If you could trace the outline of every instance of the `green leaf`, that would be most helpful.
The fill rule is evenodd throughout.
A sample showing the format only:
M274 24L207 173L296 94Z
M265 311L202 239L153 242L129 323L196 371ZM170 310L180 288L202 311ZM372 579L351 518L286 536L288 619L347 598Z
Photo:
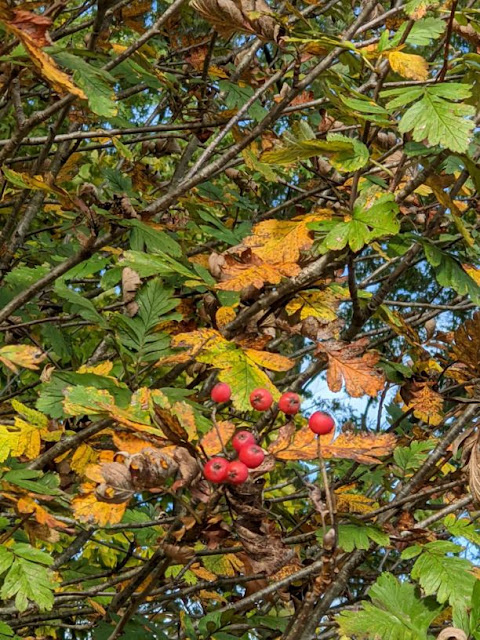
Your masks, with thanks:
M457 293L461 295L468 295L474 304L480 305L480 287L473 279L470 275L466 273L459 262L454 257L428 242L422 241L422 243L427 260L435 269L435 275L439 284L452 289Z
M368 592L371 602L363 602L360 610L342 612L336 619L342 634L360 639L364 638L370 640L426 640L428 628L441 609L431 598L421 599L417 594L414 586L406 582L400 583L391 573L384 573L377 580Z
M132 249L136 251L142 251L146 248L150 252L163 252L174 257L182 257L182 248L172 237L166 233L144 223L139 220L124 220L121 224L132 228L130 241Z
M368 162L369 154L367 147L358 140L338 134L328 134L327 141L306 139L292 139L282 148L267 152L262 155L261 161L270 164L290 164L301 160L320 155L325 155L330 159L334 167L343 171L353 171L364 166Z
M352 251L358 251L373 239L387 235L395 235L400 230L400 223L396 217L398 207L391 194L385 194L378 199L372 207L364 208L361 203L355 205L351 221L338 223L327 235L322 245L331 250L341 250L348 244Z
M25 468L20 468L9 471L2 476L4 480L19 487L38 494L51 495L61 495L62 492L55 487L52 487L47 477L43 475L41 471L33 470Z
M16 638L14 630L10 627L10 626L5 623L0 621L0 639L7 638L11 639L14 635Z
M338 526L338 546L348 553L352 552L355 549L361 549L366 550L369 548L372 541L381 546L387 546L390 541L389 536L378 528L370 525L342 524Z
M406 43L409 45L420 46L428 46L432 40L436 40L445 32L446 26L445 21L440 18L431 17L428 17L415 21L411 30L406 39ZM404 23L400 29L397 32L396 36L402 37L403 33L406 29L407 23Z
M476 527L474 523L467 518L458 518L458 520L454 514L448 514L443 521L444 525L453 536L465 538L474 544L480 546L480 528Z
M3 546L0 546L0 575L7 571L10 567L14 561L14 556L11 550Z
M423 95L421 99L416 102L404 112L399 124L400 133L412 132L412 137L414 141L420 142L427 138L431 145L441 145L453 151L461 153L466 151L470 141L474 125L472 120L467 119L475 114L475 110L473 106L452 101L463 99L470 96L469 86L458 83L445 83L418 89L404 91L395 99L388 103L387 107L392 110L405 105ZM387 91L382 93L382 96L390 96L392 92Z
M190 279L199 280L196 273L165 253L160 251L148 254L138 251L129 250L124 253L124 261L122 265L132 267L141 277L147 277L155 275L164 276L170 276L174 274L178 274Z
M96 310L93 304L89 299L67 287L67 286L63 280L57 280L54 289L57 294L58 295L69 303L70 308L73 313L77 313L86 320L102 326L105 324L104 320L100 313Z
M426 9L438 6L440 0L408 0L405 6L405 12L407 15L415 17L418 13L426 10Z
M14 549L15 555L23 558L30 561L49 566L53 563L53 559L50 554L35 548L28 544L22 543L16 543Z
M428 441L412 441L409 446L403 447L399 446L395 448L393 455L396 464L404 471L412 471L418 469L428 456L428 453L433 449L434 445L433 441L426 440Z
M16 557L5 577L4 582L0 590L0 596L4 599L15 597L15 605L21 613L26 610L30 601L36 604L41 611L51 610L54 603L53 591L55 587L51 573L43 566L35 562L31 562L21 557Z
M423 547L422 552L416 561L411 572L412 578L418 581L426 595L434 595L440 604L447 602L453 606L466 606L470 600L475 579L471 571L472 565L467 559L447 556L446 553L458 553L462 548L448 541L436 541L427 544Z
M160 359L169 345L170 339L167 334L155 331L155 327L161 322L167 322L173 320L180 320L183 316L176 312L170 313L179 303L179 299L173 297L173 290L165 288L161 280L155 278L145 285L136 296L136 302L138 306L138 311L134 318L119 314L112 317L113 325L118 329L119 347L128 353L131 358L139 362L152 362Z
M115 82L115 78L105 71L99 68L93 66L80 57L66 52L58 52L53 57L63 66L74 71L73 78L76 85L83 90L88 99L88 103L91 110L98 115L106 118L116 116L118 109L115 99L115 95L112 87Z

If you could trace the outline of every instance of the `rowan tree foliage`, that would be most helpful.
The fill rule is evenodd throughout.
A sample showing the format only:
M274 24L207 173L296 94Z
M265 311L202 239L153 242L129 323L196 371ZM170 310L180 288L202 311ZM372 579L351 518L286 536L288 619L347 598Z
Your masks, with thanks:
M0 0L0 219L0 598L0 638L242 640L379 639L391 640L480 640L480 585L478 505L480 501L480 312L478 120L480 89L480 24L475 0L295 0L267 3L263 0ZM242 485L211 484L201 471L211 456L236 457L230 441L237 430L250 430L267 456ZM317 437L306 423L314 410L328 411L336 421L335 432ZM276 405L285 390L301 394L301 412L286 416ZM253 411L248 396L259 387L268 390L275 402L267 412ZM219 381L231 386L231 401L213 404L209 393Z

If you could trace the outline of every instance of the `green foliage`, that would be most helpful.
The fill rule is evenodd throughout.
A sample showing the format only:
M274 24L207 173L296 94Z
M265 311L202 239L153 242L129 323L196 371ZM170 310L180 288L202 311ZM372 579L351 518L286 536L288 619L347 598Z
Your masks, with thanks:
M54 600L52 592L55 586L50 573L45 567L52 564L53 560L49 554L22 543L16 543L12 548L0 547L0 575L2 575L3 583L0 589L0 594L3 599L15 598L15 607L22 612L26 610L30 601L35 603L41 611L46 611L52 608Z
M345 635L376 640L426 640L428 627L441 610L432 598L420 598L417 591L413 585L405 582L401 584L391 573L383 573L370 589L368 594L371 602L363 602L360 611L344 611L337 618L341 632Z
M436 541L428 543L423 547L414 546L407 549L401 554L404 559L408 559L418 556L411 572L412 578L418 581L426 595L435 595L439 603L444 603L448 601L453 606L464 606L470 600L475 579L471 572L472 566L471 562L463 558L447 556L446 553L458 553L463 549L450 541Z
M384 91L381 97L392 98L387 104L387 108L392 111L416 101L414 105L408 108L403 114L399 124L400 133L412 132L412 136L415 141L423 141L426 137L431 145L440 145L457 152L465 152L470 141L473 128L473 122L467 118L475 114L475 110L472 106L462 102L453 102L457 100L467 99L471 94L469 86L457 83L444 83L419 89L395 89Z
M390 540L388 535L375 526L350 524L345 524L338 527L338 546L348 553L352 552L355 549L360 549L367 550L373 542L380 546L384 546L388 545Z

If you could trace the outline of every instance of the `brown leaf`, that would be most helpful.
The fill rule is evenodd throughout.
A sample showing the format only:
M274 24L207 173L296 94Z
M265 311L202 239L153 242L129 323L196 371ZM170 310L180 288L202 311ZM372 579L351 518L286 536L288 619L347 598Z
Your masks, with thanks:
M22 10L12 10L12 16L9 21L9 24L17 28L23 33L30 37L37 47L43 47L52 45L52 41L48 32L48 29L52 23L51 19L45 16L37 15L28 11Z
M458 327L454 334L454 340L453 353L459 361L467 366L469 371L474 378L480 376L480 312L476 312L473 317Z
M264 572L271 574L279 570L284 566L290 563L295 556L295 550L287 548L281 539L280 532L276 530L271 522L264 521L258 531L253 530L243 525L240 520L235 523L235 529L240 542L244 548L254 572Z
M166 479L173 476L176 473L178 466L174 459L174 453L167 448L168 453L163 450L150 447L144 449L140 452L127 457L124 464L128 469L131 474L133 486L136 490L151 489L158 489L164 487Z
M100 465L100 473L104 481L96 487L95 493L98 500L114 504L118 504L129 501L134 492L134 487L132 477L127 467L120 463L116 462L104 463Z
M280 29L272 15L271 9L264 0L192 0L190 5L199 13L223 36L227 38L236 33L256 34L264 40L278 41Z
M469 479L469 486L471 494L476 504L480 504L480 441L478 433L476 439L472 447L468 465Z
M325 344L319 343L317 352L326 353L328 361L327 382L331 391L336 392L340 391L343 383L348 394L353 397L360 397L366 394L374 397L383 389L385 381L383 373L375 368L379 360L379 354L372 352L364 352L368 342L367 338L348 344L333 341Z
M166 556L172 560L174 564L181 564L186 565L195 555L195 550L189 547L170 544L164 542L163 547Z
M190 454L188 450L182 447L176 447L173 454L174 460L178 466L179 477L172 486L172 491L175 491L185 486L192 484L200 475L200 467L196 459Z
M382 461L378 458L391 454L397 439L391 434L384 434L378 435L347 432L340 434L334 441L331 434L319 437L321 445L321 453L323 458L341 458L354 460L363 464L378 464ZM274 442L269 447L269 451L279 460L309 460L316 459L318 455L317 440L314 433L306 426L296 433L290 443L286 444L284 440L280 443Z
M128 267L125 267L122 272L122 286L123 300L128 314L131 318L138 312L138 305L135 301L135 295L137 290L141 284L141 279L137 272Z
M220 275L222 282L216 285L217 289L232 291L241 291L251 287L257 289L261 289L265 283L272 284L277 284L281 282L282 277L292 277L298 274L300 270L299 266L293 262L271 264L264 261L249 249L247 249L238 254L237 259L233 256L229 254L224 256L223 265L220 269Z

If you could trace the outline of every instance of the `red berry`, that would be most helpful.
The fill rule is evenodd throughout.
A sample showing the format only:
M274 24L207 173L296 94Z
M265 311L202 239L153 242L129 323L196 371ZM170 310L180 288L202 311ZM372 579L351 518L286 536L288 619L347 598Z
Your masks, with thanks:
M335 427L335 423L333 419L329 414L320 411L316 411L310 416L308 424L310 429L316 434L323 435L327 434L333 431Z
M232 440L232 444L235 450L238 452L244 447L249 445L256 444L256 441L253 435L250 431L243 430L236 433Z
M204 475L206 479L214 483L220 483L226 480L229 467L229 461L224 458L220 457L214 457L207 462L204 467Z
M264 411L268 410L271 406L273 402L273 398L271 394L268 390L261 388L254 390L250 395L250 403L254 409L260 411Z
M255 444L251 444L253 445L246 446L241 449L239 453L239 460L245 464L248 468L253 469L259 467L262 463L264 461L265 455L261 447Z
M227 473L227 482L234 484L241 484L247 480L248 476L248 467L244 463L239 460L234 461L229 463Z
M291 392L285 392L281 397L279 401L279 409L284 413L288 415L293 415L299 412L300 406L300 398L298 394Z
M225 383L217 383L213 388L211 392L211 399L216 403L222 403L226 402L230 400L231 394L231 389L229 385Z

